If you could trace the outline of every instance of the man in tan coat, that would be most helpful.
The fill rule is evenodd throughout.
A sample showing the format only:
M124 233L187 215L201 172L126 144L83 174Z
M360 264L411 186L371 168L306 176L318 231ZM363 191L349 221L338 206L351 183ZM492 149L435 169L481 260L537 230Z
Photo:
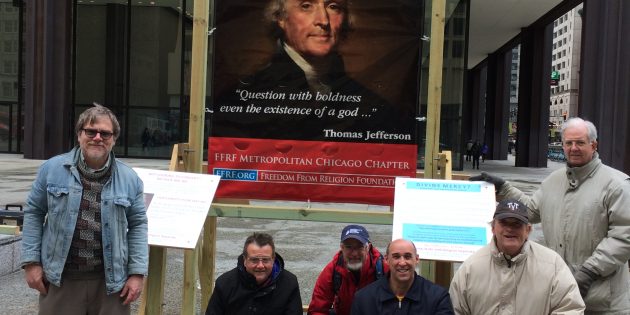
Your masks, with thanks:
M520 315L575 314L583 314L585 307L576 282L567 266L557 253L541 245L528 241L528 236L531 230L526 206L516 200L503 200L498 205L491 223L493 235L491 243L470 256L458 270L453 279L449 290L455 313L459 315L516 314Z

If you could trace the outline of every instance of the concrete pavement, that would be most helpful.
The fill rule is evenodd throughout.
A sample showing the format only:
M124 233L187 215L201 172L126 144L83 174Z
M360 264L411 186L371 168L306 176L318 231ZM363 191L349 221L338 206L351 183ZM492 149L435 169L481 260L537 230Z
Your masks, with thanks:
M298 276L303 304L308 304L315 281L321 269L331 258L338 248L339 234L345 223L333 223L254 219L218 218L216 269L215 276L222 274L235 266L236 258L240 253L244 239L254 231L265 231L274 236L278 253L283 256L287 269ZM7 204L23 204L39 166L44 161L23 159L21 155L11 154L0 154L0 206ZM498 161L486 161L480 164L480 170L471 170L469 161L462 173L473 175L486 171L509 180L522 190L531 193L536 189L543 178L564 164L550 161L547 168L514 168L513 156L509 156L508 160ZM25 285L22 270L0 275L0 314L36 314L38 294ZM183 250L169 249L164 304L164 314L179 314L181 306L181 288L183 269ZM375 246L383 251L391 236L391 226L375 225L366 225ZM131 166L158 169L168 169L168 160L122 159ZM351 204L311 204L312 207L339 207L349 209L387 211L385 207ZM0 264L9 259L8 254L0 253ZM284 205L305 206L302 202L291 202ZM198 301L196 309L198 314L203 314ZM12 255L19 255L19 250L12 250Z

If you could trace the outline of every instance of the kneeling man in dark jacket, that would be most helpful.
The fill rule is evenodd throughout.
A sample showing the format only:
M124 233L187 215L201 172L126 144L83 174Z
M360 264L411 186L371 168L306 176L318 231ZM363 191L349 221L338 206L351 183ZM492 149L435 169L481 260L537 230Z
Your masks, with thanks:
M454 314L449 294L447 290L423 278L415 273L415 269L419 261L419 257L415 245L410 241L403 239L398 239L388 244L385 256L389 266L389 275L377 281L360 290L356 293L352 304L351 315L391 315L395 314L434 315L445 315Z
M238 257L237 267L217 278L205 315L235 315L246 314L269 315L302 315L302 309L300 292L296 276L284 269L284 263L280 255L276 254L272 236L265 233L254 233L246 239L243 249L243 253Z

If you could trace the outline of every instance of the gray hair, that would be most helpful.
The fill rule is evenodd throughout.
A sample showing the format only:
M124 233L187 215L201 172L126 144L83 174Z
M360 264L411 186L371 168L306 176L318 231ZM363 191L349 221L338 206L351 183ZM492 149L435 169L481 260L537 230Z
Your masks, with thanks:
M265 9L264 16L265 20L269 23L272 35L276 38L283 39L285 35L283 30L279 27L278 22L286 18L287 16L286 4L287 0L269 0L269 1ZM344 11L344 16L340 31L340 38L341 40L345 39L351 30L352 18L348 8L348 2L344 1L343 9Z
M98 103L94 102L92 107L89 108L82 112L77 121L75 127L75 132L77 135L81 132L83 127L88 124L92 124L100 117L105 117L109 118L112 124L113 130L114 139L117 139L120 133L120 126L118 121L114 113L109 109L102 105Z
M563 123L560 128L561 137L564 142L564 133L566 129L574 127L581 127L583 126L587 128L587 134L589 142L597 141L597 130L594 124L591 122L578 117L572 117Z

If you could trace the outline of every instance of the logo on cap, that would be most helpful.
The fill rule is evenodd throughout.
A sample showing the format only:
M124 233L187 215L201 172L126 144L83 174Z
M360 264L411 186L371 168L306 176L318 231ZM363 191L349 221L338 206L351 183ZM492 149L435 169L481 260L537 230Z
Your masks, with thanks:
M525 223L529 223L528 217L527 208L524 204L517 200L502 200L497 206L494 214L494 218L499 220L509 218L515 218Z
M360 234L361 232L361 230L357 229L348 229L345 234L345 235L352 234Z
M517 211L519 208L519 204L514 202L508 202L506 205L509 209L513 211Z
M352 238L359 240L361 243L365 244L369 242L369 235L367 231L363 226L357 225L347 225L342 231L341 235L341 239L342 243L345 239Z

